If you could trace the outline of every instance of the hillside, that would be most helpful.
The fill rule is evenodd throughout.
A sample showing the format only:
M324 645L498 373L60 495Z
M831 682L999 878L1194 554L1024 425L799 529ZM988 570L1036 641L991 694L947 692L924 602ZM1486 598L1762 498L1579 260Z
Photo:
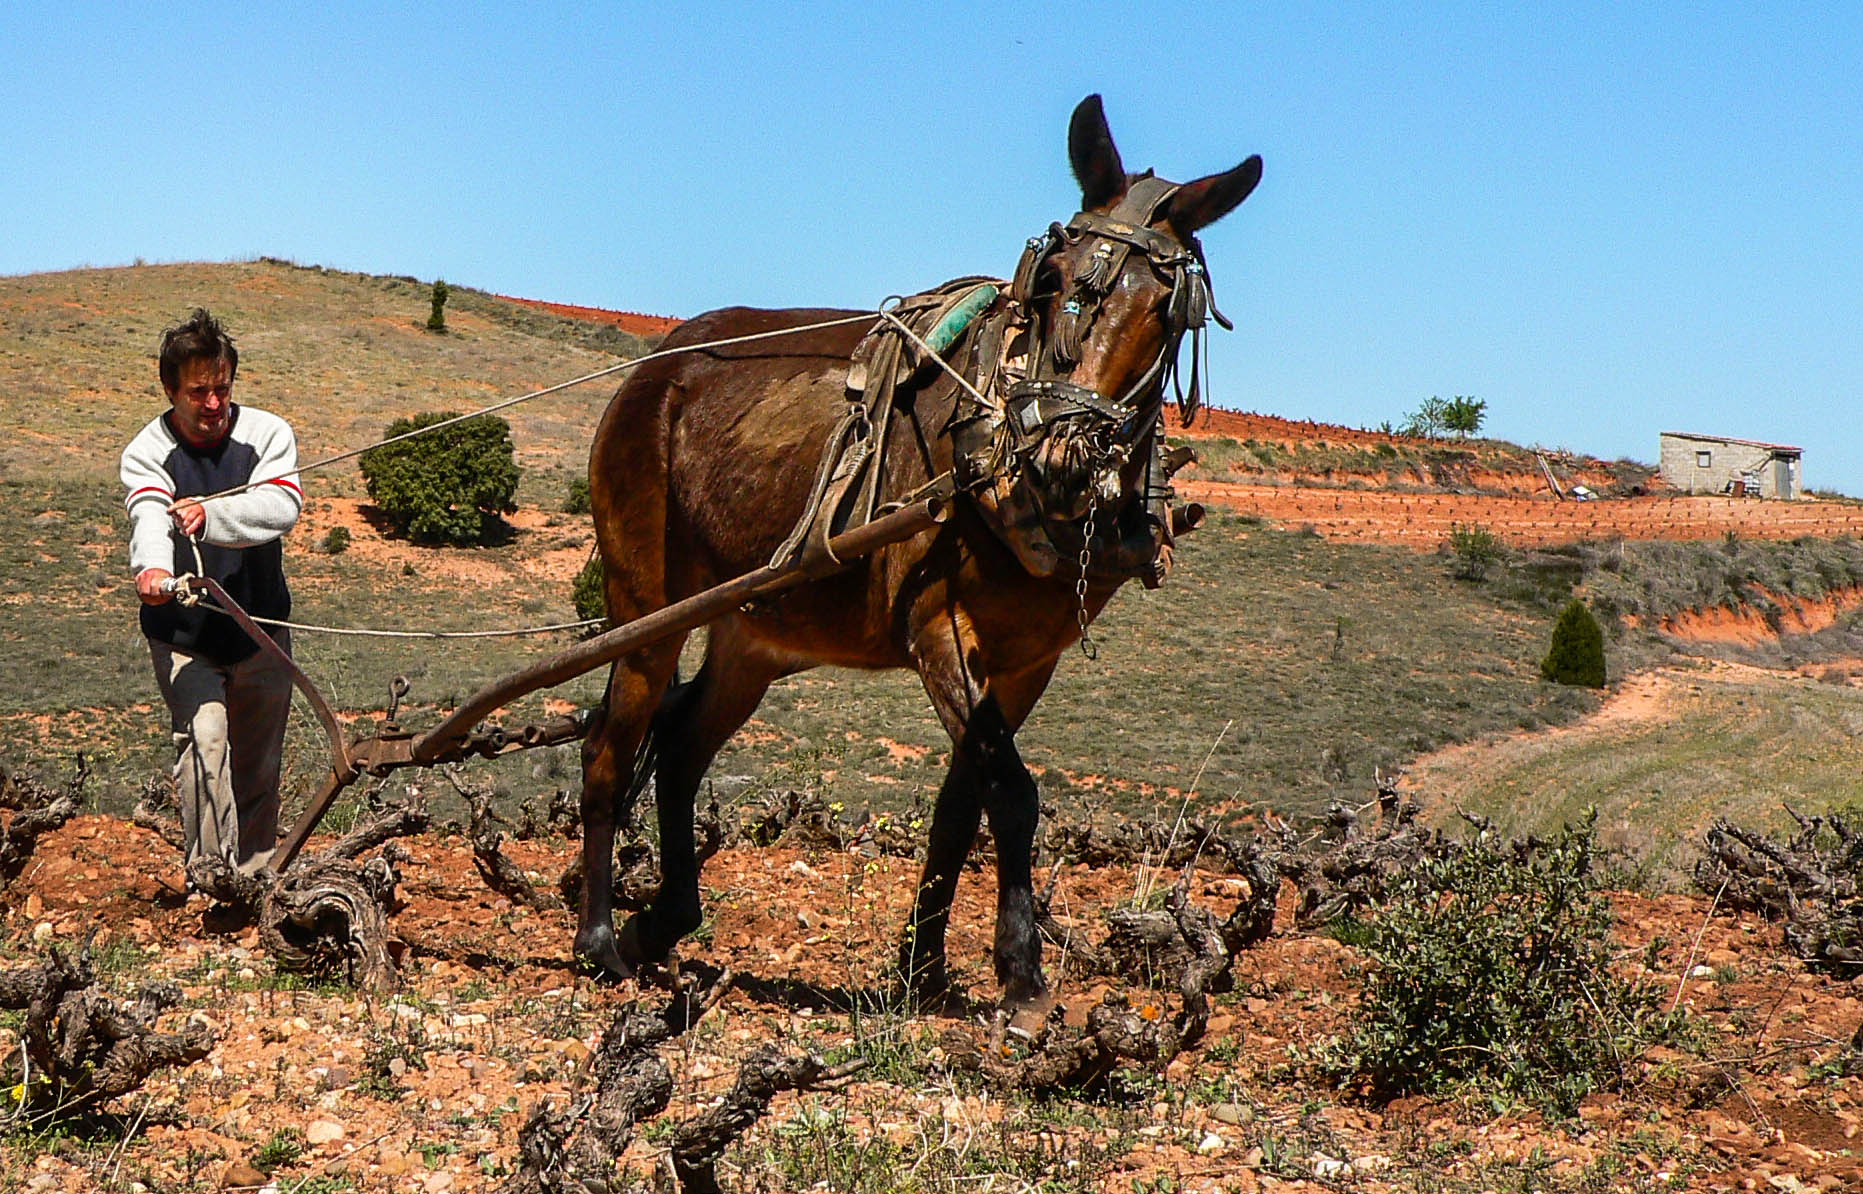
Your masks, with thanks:
M1300 815L1364 797L1374 776L1449 743L1568 722L1596 706L1589 695L1542 686L1534 671L1551 613L1573 588L1621 583L1624 551L1517 556L1482 584L1457 579L1454 558L1440 553L1452 525L1483 525L1514 546L1601 539L1633 516L1640 533L1682 539L1845 534L1862 506L1646 497L1579 503L1523 495L1539 466L1528 451L1492 441L1446 444L1217 410L1186 433L1203 458L1179 482L1220 514L1184 544L1180 571L1162 591L1123 593L1099 627L1100 660L1067 659L1022 743L1051 792L1078 806L1172 807L1196 777L1198 802L1240 818L1266 808ZM150 343L161 326L195 301L214 304L242 335L241 396L292 414L309 456L365 444L391 419L433 407L466 408L611 365L640 345L583 308L565 315L455 287L445 336L424 331L428 288L416 282L265 262L81 271L0 279L0 385L27 400L2 407L0 633L9 644L0 721L14 740L57 755L85 743L114 760L101 785L117 810L167 753L126 605L113 448L157 407ZM465 630L566 619L569 583L592 549L588 518L560 511L611 383L603 381L509 410L524 476L509 544L464 552L419 548L390 537L372 516L350 463L312 477L305 519L287 543L301 619L322 625ZM850 804L908 805L935 787L948 746L910 678L824 670L783 682L713 770L723 792L754 791L779 774L827 785ZM299 657L345 710L376 710L397 671L414 678L413 708L428 717L545 647L530 639L404 645L302 634ZM1629 616L1612 640L1617 673L1699 646L1672 632L1692 608L1763 607L1767 590L1813 601L1863 579L1848 559L1735 561L1708 551L1705 565L1770 583L1706 581L1687 591L1650 580L1683 566L1653 561L1614 607ZM574 783L574 750L495 766L502 785ZM313 782L322 763L314 733L296 727L286 757L296 784ZM1200 480L1243 456L1299 469L1244 483ZM1143 693L1158 693L1171 715L1117 720L1110 744L1092 728ZM510 711L519 720L555 701L592 702L600 680L588 676ZM1629 465L1562 457L1567 479L1611 472L1635 489L1649 480ZM1844 658L1853 610L1809 652L1801 661ZM1324 461L1383 463L1326 489L1312 471ZM353 536L345 555L325 554L323 537L339 525ZM1433 463L1454 486L1421 486L1413 472Z
M1863 535L1863 502L1830 499L1777 502L1675 494L1651 467L1627 460L1607 461L1562 451L1540 453L1501 441L1425 439L1247 413L1209 409L1189 429L1173 426L1172 435L1194 447L1199 459L1176 482L1184 497L1262 518L1277 526L1312 530L1331 541L1397 544L1428 550L1443 547L1456 527L1483 527L1514 548L1530 548L1616 538L1644 540L1706 540L1734 536L1778 540ZM1549 470L1564 493L1583 484L1602 500L1560 501L1545 478Z
M154 365L159 334L200 304L220 315L240 346L239 398L288 417L299 435L301 459L308 460L368 444L394 419L419 410L470 410L609 366L642 350L646 341L623 330L452 286L444 335L425 331L431 287L414 279L355 274L264 259L255 262L159 265L0 277L0 381L9 399L0 405L0 476L18 480L43 477L114 479L116 448L164 404ZM615 383L606 380L512 409L507 416L532 485L563 476L582 451ZM354 478L353 465L328 477Z
M1282 883L1272 934L1235 955L1232 989L1213 995L1206 1034L1162 1066L1129 1065L1087 1089L1007 1091L978 1068L1028 1045L990 1036L992 879L987 862L963 876L951 928L951 962L966 996L934 1007L902 1003L887 976L921 864L915 851L950 748L913 677L823 669L781 682L712 769L706 793L737 826L794 803L810 813L773 846L731 833L703 874L704 921L666 982L732 976L720 1004L662 1052L671 1094L624 1149L614 1191L670 1190L674 1140L769 1048L867 1064L837 1089L782 1094L722 1159L723 1188L750 1191L1435 1194L1844 1190L1862 1182L1863 1055L1854 982L1808 968L1764 918L1690 886L1687 871L1713 818L1779 828L1786 803L1812 814L1855 806L1855 736L1863 727L1863 554L1847 503L1731 503L1655 495L1636 466L1561 456L1552 467L1617 499L1564 504L1535 489L1532 453L1492 441L1445 444L1218 411L1184 435L1205 456L1179 488L1214 507L1162 589L1124 591L1096 626L1097 660L1070 653L1017 743L1041 783L1045 828L1168 827L1182 813L1251 842L1324 850L1326 824L1376 822L1378 781L1398 773L1424 824L1465 836L1464 809L1512 834L1551 833L1596 806L1612 957L1688 1018L1674 1039L1621 1058L1621 1088L1587 1094L1561 1119L1508 1092L1471 1087L1385 1100L1326 1068L1371 995L1370 917L1298 925L1296 882ZM495 1191L523 1164L519 1133L540 1109L580 1123L616 1015L666 1002L654 983L600 983L575 972L560 879L579 848L575 826L544 810L573 805L580 769L573 744L356 786L324 824L332 834L364 822L379 800L424 801L437 823L404 841L386 931L398 985L378 993L282 970L253 923L188 892L175 848L128 813L173 752L133 615L114 465L118 445L158 407L153 336L197 301L215 307L240 334L242 398L290 414L310 456L360 446L398 415L483 404L615 363L641 346L602 313L454 290L444 337L425 332L425 284L262 261L0 277L1 391L0 502L0 989L19 990L51 950L93 949L99 994L131 1005L145 981L171 983L162 1029L211 1032L211 1048L91 1114L26 1115L31 1076L0 1082L0 1194L151 1194ZM559 621L592 541L589 517L562 509L609 381L510 411L524 478L506 542L475 550L422 548L388 533L349 465L316 475L286 554L300 619L329 626L469 630ZM1160 1026L1186 1001L1156 958L1115 959L1103 945L1114 915L1158 914L1175 871L1152 854L1084 860L1050 837L1037 863L1065 1029L1108 1007ZM397 673L413 680L402 723L424 729L481 682L529 663L565 638L389 641L302 633L296 656L358 734L372 731ZM1553 617L1578 592L1607 623L1611 687L1602 693L1550 685L1536 674ZM1254 881L1199 847L1184 869L1184 898L1221 918L1253 894ZM502 849L534 899L494 889L455 785L490 792ZM21 782L83 789L86 812L21 848ZM288 818L329 764L302 704L285 745ZM586 676L506 710L511 726L596 701L601 677ZM1451 525L1490 527L1503 545L1475 570L1444 543ZM0 1007L0 1062L17 1055L33 1009Z

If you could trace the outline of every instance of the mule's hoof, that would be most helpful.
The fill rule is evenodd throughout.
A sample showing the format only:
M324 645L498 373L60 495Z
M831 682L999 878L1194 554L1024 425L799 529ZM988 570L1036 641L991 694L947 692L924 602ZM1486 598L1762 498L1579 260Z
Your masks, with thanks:
M1044 990L1033 995L1015 999L1005 998L998 1008L996 1017L999 1031L1031 1043L1037 1041L1045 1032L1050 1021L1060 1012L1064 1011L1057 996L1051 990Z
M613 929L604 925L601 929L578 935L573 948L574 965L578 971L599 978L620 981L632 978L637 974L637 965L628 963L619 947Z
M619 955L635 972L663 963L672 954L671 946L656 949L650 945L641 926L641 916L637 914L626 919L620 930L617 945Z

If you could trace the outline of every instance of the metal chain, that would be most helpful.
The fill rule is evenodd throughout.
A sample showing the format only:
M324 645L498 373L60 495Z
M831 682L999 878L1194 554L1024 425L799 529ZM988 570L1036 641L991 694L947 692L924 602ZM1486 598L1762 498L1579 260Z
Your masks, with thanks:
M1090 620L1087 608L1088 571L1091 563L1091 542L1094 534L1098 499L1096 493L1090 496L1088 509L1084 525L1082 546L1078 556L1079 574L1075 588L1077 600L1077 615L1080 632L1080 646L1083 653L1089 660L1097 660L1097 646L1091 638L1089 627Z

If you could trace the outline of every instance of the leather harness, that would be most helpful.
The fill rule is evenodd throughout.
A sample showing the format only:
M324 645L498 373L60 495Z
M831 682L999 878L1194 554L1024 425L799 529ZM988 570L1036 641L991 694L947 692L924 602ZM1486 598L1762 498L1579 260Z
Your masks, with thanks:
M846 411L829 435L805 512L770 562L824 575L842 565L825 547L830 537L903 503L936 493L970 492L984 510L986 522L1034 575L1052 575L1065 557L1092 558L1095 576L1140 576L1152 588L1163 579L1162 547L1170 541L1170 472L1163 451L1163 381L1170 376L1186 425L1200 406L1200 356L1207 319L1233 326L1214 306L1200 244L1148 226L1178 186L1147 173L1135 179L1110 213L1083 212L1029 240L1011 281L968 277L902 300L889 312L913 333L885 319L865 335L849 361ZM881 460L897 392L933 363L955 374L943 351L971 335L974 370L943 433L954 441L955 468L912 493L881 504ZM1121 394L1107 395L1068 380L1103 305L1135 252L1172 287L1164 312L1165 336L1157 357ZM1051 314L1037 301L1036 284L1050 255L1085 244L1091 252ZM1121 471L1141 444L1148 449L1140 507L1123 501ZM1186 332L1192 339L1188 392L1179 383L1179 351ZM1096 508L1109 523L1087 540Z

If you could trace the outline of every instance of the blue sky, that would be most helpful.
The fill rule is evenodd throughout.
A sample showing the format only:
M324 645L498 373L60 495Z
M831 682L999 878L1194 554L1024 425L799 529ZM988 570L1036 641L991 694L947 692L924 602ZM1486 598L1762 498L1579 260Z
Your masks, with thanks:
M506 293L681 316L730 303L863 306L961 274L1010 272L1025 238L1075 210L1064 132L1073 104L1099 91L1127 165L1186 181L1261 153L1265 180L1245 206L1203 235L1220 304L1238 327L1213 341L1214 399L1223 406L1364 426L1399 419L1429 395L1485 398L1491 434L1531 444L1653 461L1659 430L1697 430L1804 445L1809 485L1863 493L1863 128L1863 5L1442 5L1030 4L536 5L103 5L15 0L0 10L0 272L270 255L355 270L434 277Z

